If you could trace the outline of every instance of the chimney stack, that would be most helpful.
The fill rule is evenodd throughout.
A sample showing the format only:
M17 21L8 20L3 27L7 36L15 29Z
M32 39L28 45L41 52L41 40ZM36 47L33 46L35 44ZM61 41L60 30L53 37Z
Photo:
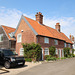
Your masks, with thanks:
M41 24L43 24L43 16L41 12L39 12L35 15L36 17L36 21L40 23Z
M59 33L60 31L60 23L56 23L55 28Z
M71 41L72 41L71 37L71 33L69 36Z

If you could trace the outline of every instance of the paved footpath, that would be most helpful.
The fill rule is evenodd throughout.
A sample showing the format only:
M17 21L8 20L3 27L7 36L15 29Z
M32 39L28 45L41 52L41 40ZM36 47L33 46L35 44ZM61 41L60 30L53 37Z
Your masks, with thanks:
M65 59L60 61L56 61L52 63L45 63L34 67L20 73L17 75L75 75L75 58L68 58L70 59Z

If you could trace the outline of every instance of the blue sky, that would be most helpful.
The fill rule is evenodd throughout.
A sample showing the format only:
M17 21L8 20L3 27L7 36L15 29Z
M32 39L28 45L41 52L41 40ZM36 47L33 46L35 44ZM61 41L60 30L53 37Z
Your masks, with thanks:
M44 24L48 25L49 26L54 28L56 23L59 22L61 26L61 31L64 32L68 37L70 33L73 35L75 35L74 31L75 33L75 0L0 0L0 25L4 24L5 25L13 27L16 27L22 14L24 14L24 15L33 19L35 19L35 16L36 12L41 12L44 16Z

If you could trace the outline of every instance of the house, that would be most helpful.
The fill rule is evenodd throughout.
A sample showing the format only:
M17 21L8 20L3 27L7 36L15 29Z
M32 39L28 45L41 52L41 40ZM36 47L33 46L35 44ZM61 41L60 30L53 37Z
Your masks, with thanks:
M0 28L0 49L8 49L15 50L16 43L16 39L14 38L13 37L14 31L15 33L15 28L8 27L3 25L1 25Z
M70 37L69 35L71 42L72 40L73 46L72 45L73 49L75 49L75 37L74 36L70 34ZM74 50L74 55L75 55L75 51Z
M30 43L34 42L35 43L39 43L41 45L42 49L42 61L44 59L45 55L49 55L49 47L51 46L55 46L56 48L56 53L60 58L63 57L64 57L63 48L66 47L70 47L72 50L72 43L68 37L63 33L61 32L60 25L61 24L57 23L56 22L55 29L52 28L43 24L43 17L42 13L38 12L35 16L36 16L36 20L34 20L22 15L18 25L15 32L16 42L16 51L19 55L23 55L23 50L24 52L22 45L22 43Z

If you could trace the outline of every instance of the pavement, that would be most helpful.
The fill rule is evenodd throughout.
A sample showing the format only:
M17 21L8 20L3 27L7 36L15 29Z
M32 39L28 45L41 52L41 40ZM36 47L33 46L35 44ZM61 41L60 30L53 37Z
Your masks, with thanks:
M18 75L75 75L75 57L73 58L65 59L60 61L56 61L51 63L52 62L46 63L44 63L40 65L34 67L22 72L17 74Z
M31 62L26 62L24 66L22 67L19 66L19 67L12 68L8 69L6 69L2 66L0 66L0 75L16 75L21 72L29 69L30 68L31 68L40 64L41 64L41 62L37 63L39 62L35 63Z

